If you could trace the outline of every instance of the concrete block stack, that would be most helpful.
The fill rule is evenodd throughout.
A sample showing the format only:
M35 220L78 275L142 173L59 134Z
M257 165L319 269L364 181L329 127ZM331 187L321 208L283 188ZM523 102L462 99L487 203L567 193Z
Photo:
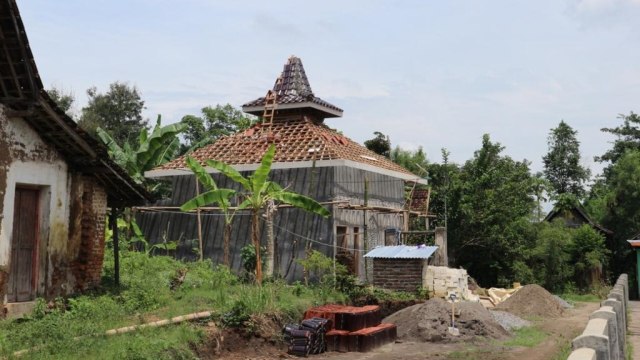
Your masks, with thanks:
M440 266L427 266L424 272L423 281L423 285L426 290L431 292L432 296L444 298L449 296L450 293L455 293L458 298L469 300L477 300L477 298L468 288L468 281L469 277L465 269L456 269Z
M590 315L590 319L582 334L575 338L572 343L573 351L568 358L571 360L625 360L627 318L626 317L626 312L628 304L628 295L629 291L627 274L622 274L610 292L607 299L601 302L601 307Z

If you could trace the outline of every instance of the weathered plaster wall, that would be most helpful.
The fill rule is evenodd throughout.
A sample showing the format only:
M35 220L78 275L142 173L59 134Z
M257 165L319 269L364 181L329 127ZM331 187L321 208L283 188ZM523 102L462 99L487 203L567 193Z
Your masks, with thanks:
M2 224L5 217L3 209L4 209L4 202L3 200L6 192L7 182L7 176L8 166L10 162L10 158L8 149L9 147L8 138L4 135L7 121L5 120L4 109L0 104L0 235L2 232ZM8 270L4 264L0 261L0 301L2 301L5 295L6 284L8 275Z
M39 135L22 119L5 117L0 104L0 304L6 302L6 285L10 268L11 245L13 226L15 190L17 185L26 185L35 186L40 189L40 198L37 296L53 297L89 288L99 284L104 248L104 228L107 196L103 188L92 178L71 171L65 161L54 148L43 142Z
M37 134L24 120L17 118L8 119L4 115L0 115L0 140L5 147L3 153L3 170L0 176L3 187L1 200L2 216L0 220L0 266L7 272L10 268L11 240L13 228L13 219L15 192L16 185L30 185L39 186L41 193L39 255L39 270L37 288L39 293L43 292L49 281L47 270L47 265L51 260L62 256L65 251L68 237L68 190L67 165L53 148L44 143ZM4 301L6 289L2 288L0 295Z

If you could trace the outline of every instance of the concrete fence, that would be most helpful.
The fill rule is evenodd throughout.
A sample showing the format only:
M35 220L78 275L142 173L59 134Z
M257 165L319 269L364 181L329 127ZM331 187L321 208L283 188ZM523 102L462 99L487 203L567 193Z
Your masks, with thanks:
M627 317L627 308L629 299L628 274L621 274L605 300L601 302L601 307L590 315L589 320L582 334L575 338L572 342L573 352L569 355L568 360L625 360L626 334L628 322Z

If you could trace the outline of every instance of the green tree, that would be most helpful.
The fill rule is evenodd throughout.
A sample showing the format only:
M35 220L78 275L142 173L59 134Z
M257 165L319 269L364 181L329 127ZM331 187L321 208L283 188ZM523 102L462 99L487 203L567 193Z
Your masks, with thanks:
M593 282L597 279L591 275L595 272L600 273L607 263L609 252L606 248L604 236L589 225L586 224L573 231L572 242L569 248L569 252L571 257L570 262L575 271L575 280L579 287L586 289L595 285Z
M421 146L415 151L406 150L402 149L397 145L390 153L390 159L394 162L400 165L406 169L419 176L425 177L428 175L428 171L429 163L425 152Z
M201 109L201 116L190 115L186 115L181 119L181 123L187 124L188 128L184 135L186 142L182 148L183 153L189 150L193 150L213 142L222 136L228 135L246 129L256 123L256 119L253 115L248 115L228 104L223 105L208 106Z
M459 192L452 192L452 188L457 188L460 180L461 167L457 164L449 162L450 151L441 148L442 158L442 164L434 163L430 164L428 168L429 184L431 188L430 212L435 214L436 218L429 221L435 226L442 226L447 227L447 219L451 217L453 213L458 212L457 204L459 204Z
M544 169L544 173L551 186L555 195L564 194L574 194L579 200L585 195L584 184L589 178L590 172L580 164L580 156L579 143L576 137L577 131L574 130L562 120L557 127L551 130L548 139L548 153L543 157Z
M626 240L631 239L640 232L640 151L629 150L617 160L615 164L611 167L608 182L609 191L605 199L607 206L607 214L604 218L603 225L614 232L609 248L612 252L611 268L614 276L624 272L633 273L634 256Z
M252 241L255 249L260 249L260 213L265 211L267 207L275 202L287 204L326 217L330 215L329 211L313 199L284 189L274 182L268 180L276 148L271 144L262 158L261 163L251 176L245 177L231 166L216 160L207 160L206 164L239 184L244 189L241 194L243 201L238 205L238 209L250 209L252 217ZM211 190L196 197L183 205L183 210L192 210L205 204L215 202L214 198ZM273 273L274 253L274 246L273 239L269 238L267 242L267 260L265 261L266 275L270 277ZM262 267L256 266L256 280L260 285L262 282ZM256 251L256 263L261 264L260 251Z
M543 220L545 216L543 212L543 203L549 200L547 195L548 195L550 186L549 182L545 179L543 173L537 172L532 178L532 191L535 198L536 204L535 210L533 216L533 221L539 222Z
M144 108L144 102L135 86L131 87L127 83L115 82L109 85L109 90L105 93L99 93L95 87L88 89L87 94L89 98L87 106L82 109L82 113L78 124L93 135L97 135L96 128L101 128L109 134L119 146L124 146L125 143L134 144L136 140L135 138L142 130L147 128L147 120L143 119L142 112Z
M618 118L623 120L623 124L614 128L602 128L601 131L613 134L616 138L613 143L613 147L601 156L595 158L596 161L610 163L609 167L605 169L605 176L608 176L610 166L614 164L630 150L640 150L640 117L639 115L631 111L629 115L620 114Z
M74 118L74 113L73 115L72 109L75 99L73 93L69 92L64 92L63 90L59 89L52 85L52 88L46 91L49 96L58 106L62 110L66 113L69 117Z
M541 228L538 234L535 248L532 255L534 264L533 266L538 282L544 287L551 292L562 292L573 276L573 270L570 263L571 257L570 248L572 244L572 235L570 230L560 220L551 224L547 223L540 224Z
M485 134L482 143L482 147L474 153L474 157L465 163L456 182L451 184L448 204L449 208L448 229L450 248L456 265L465 267L481 284L490 285L500 284L505 285L514 280L512 267L515 261L521 259L523 250L529 245L522 235L531 226L530 217L535 205L534 198L532 193L533 183L529 168L529 163L525 161L519 162L501 154L504 148L498 143L491 142L489 135Z
M177 156L180 144L178 134L185 130L186 125L182 124L172 124L164 126L161 125L161 118L159 114L153 131L149 134L147 128L142 128L138 136L138 142L133 146L126 142L121 147L116 141L108 132L100 128L96 129L97 135L106 145L110 155L117 163L125 169L132 179L141 184L144 184L151 193L158 195L161 190L161 183L150 181L144 177L144 173L173 159Z
M386 157L390 157L391 145L389 137L380 132L374 132L375 137L372 139L364 141L364 144L366 148L378 154Z

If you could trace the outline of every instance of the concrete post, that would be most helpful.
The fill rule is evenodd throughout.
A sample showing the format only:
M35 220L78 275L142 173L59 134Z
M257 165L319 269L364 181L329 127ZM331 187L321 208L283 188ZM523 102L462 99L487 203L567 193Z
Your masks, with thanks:
M608 334L610 349L611 359L624 359L620 355L622 350L620 347L618 330L617 321L617 316L612 307L608 306L602 306L601 308L595 311L591 314L589 319L604 319L608 321Z
M625 355L626 337L626 326L624 322L623 311L623 307L622 303L614 299L607 299L601 302L601 306L607 306L611 307L616 314L617 319L618 334L620 334L618 339L619 343L618 345L622 352L620 353L624 356Z
M629 295L628 278L626 274L621 274L617 281L615 285L617 286L621 286L624 292L625 298L625 306L628 307L629 297Z
M612 359L609 349L610 347L608 335L608 322L604 319L590 319L583 333L572 341L572 348L575 350L584 347L590 348L595 350L597 360L612 360Z
M438 246L438 250L436 254L436 258L434 260L434 266L448 266L447 240L446 227L435 227L435 245Z
M624 327L626 330L627 322L626 313L627 309L624 297L624 294L619 290L615 290L615 287L614 290L610 291L608 298L612 298L620 302L622 306L622 314Z
M575 350L571 353L567 359L568 360L597 360L597 358L595 350L588 348L581 348L576 350Z

